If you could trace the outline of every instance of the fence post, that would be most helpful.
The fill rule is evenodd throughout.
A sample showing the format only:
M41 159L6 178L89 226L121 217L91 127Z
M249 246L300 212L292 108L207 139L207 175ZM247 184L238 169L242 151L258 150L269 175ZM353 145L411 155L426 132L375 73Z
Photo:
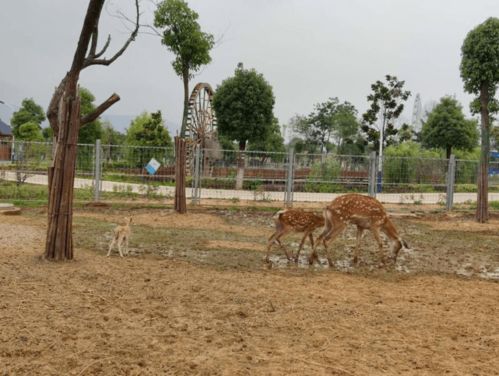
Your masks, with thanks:
M97 138L95 145L95 157L94 180L94 201L97 202L100 200L101 180L101 140Z
M293 203L293 194L294 172L294 152L293 148L290 148L288 155L288 166L286 178L285 204L285 206L290 207L292 207Z
M376 193L377 189L376 190L377 178L377 153L374 151L372 151L369 156L369 161L368 182L368 192L369 196L374 197L376 197Z
M455 181L456 163L455 156L451 155L449 160L447 176L447 184L446 205L446 209L450 211L451 209L452 211L453 203L454 189Z
M175 198L174 203L175 211L182 214L186 213L187 209L186 204L186 199L185 190L186 186L185 182L186 170L186 139L176 136L175 139Z
M194 164L192 184L192 192L191 196L193 204L199 204L200 200L201 192L200 182L201 166L201 149L200 145L194 145Z

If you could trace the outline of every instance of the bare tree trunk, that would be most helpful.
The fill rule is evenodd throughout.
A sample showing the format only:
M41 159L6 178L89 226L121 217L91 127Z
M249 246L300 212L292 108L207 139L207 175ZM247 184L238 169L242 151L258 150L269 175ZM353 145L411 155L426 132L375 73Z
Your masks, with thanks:
M185 139L179 137L175 137L175 195L174 206L176 211L182 214L186 213L186 199L185 190L186 186L185 182L186 170L185 172L186 160L186 143Z
M80 126L80 99L78 95L75 80L71 84L67 84L59 106L59 130L57 145L51 173L48 214L49 218L45 251L45 258L53 260L69 260L73 258L72 223L73 193L78 134Z
M490 122L488 106L489 102L489 92L488 88L489 86L486 82L482 84L480 91L481 115L481 149L480 164L478 180L477 208L476 215L477 222L482 223L487 222L489 218L488 209L488 181L489 159L490 150L489 137L489 126Z
M189 102L189 73L188 71L184 71L182 77L183 75L184 97L184 102L183 115L181 128L180 137L184 138L185 136L187 125L188 110Z
M139 11L138 0L135 0L137 15L135 28L126 42L110 59L101 58L109 45L110 37L100 52L97 52L98 24L100 16L105 0L90 0L70 70L55 90L47 111L47 117L54 134L55 150L52 165L48 171L48 185L49 189L48 210L48 225L44 258L51 260L71 260L73 256L72 226L73 194L76 161L78 134L81 127L99 117L106 109L119 100L119 96L115 94L82 119L80 112L80 99L78 93L78 81L81 70L92 65L109 65L121 55L138 33L139 23Z

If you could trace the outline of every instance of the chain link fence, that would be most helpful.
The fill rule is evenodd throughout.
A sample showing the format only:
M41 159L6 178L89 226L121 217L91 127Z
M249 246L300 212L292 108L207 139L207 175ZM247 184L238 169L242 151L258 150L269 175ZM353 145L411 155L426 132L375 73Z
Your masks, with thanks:
M273 202L289 206L299 202L329 202L337 195L352 192L377 196L382 202L445 205L450 209L455 204L470 204L476 201L477 181L479 162L470 160L388 157L383 157L381 168L375 152L370 155L298 154L293 152L281 153L192 148L187 155L187 197L196 203L212 200ZM175 189L175 153L173 148L117 145L101 145L99 141L95 144L79 144L76 164L75 199L84 202L122 198L137 200L143 198L162 200L173 198ZM47 169L51 163L53 151L51 143L6 141L0 141L0 200L29 200L47 202ZM491 201L499 201L499 161L491 160L489 172L489 197ZM161 166L153 173L148 172L146 166L151 159L157 160Z

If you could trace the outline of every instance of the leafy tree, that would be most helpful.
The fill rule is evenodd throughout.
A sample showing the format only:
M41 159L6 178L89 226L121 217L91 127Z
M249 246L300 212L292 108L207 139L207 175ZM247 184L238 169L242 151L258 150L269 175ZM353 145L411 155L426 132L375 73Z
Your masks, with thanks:
M128 145L139 146L172 147L172 141L168 131L164 125L164 120L163 122L161 111L150 113L145 112L135 118L127 130L126 137L126 141Z
M18 129L18 138L27 141L43 141L43 137L40 125L33 121L29 121L21 125Z
M218 134L237 141L239 145L239 150L245 151L247 142L256 142L267 137L271 130L271 127L274 120L273 109L275 101L272 88L262 75L258 73L253 69L249 70L245 69L239 64L234 76L226 79L222 83L217 89L213 99L213 104L217 117Z
M317 146L321 153L332 148L332 141L334 141L336 146L337 151L343 150L343 144L353 144L358 134L359 124L356 117L358 112L353 105L348 102L339 103L338 98L331 98L325 102L317 104L314 111L307 117L296 116L292 121L293 129L298 133L303 135L306 142Z
M80 128L78 137L79 143L88 144L94 144L96 140L102 138L102 125L101 120L97 119L88 123L83 127ZM81 115L84 116L90 114L95 111L96 107L94 104L95 96L87 89L83 87L79 87L80 103L80 107Z
M244 69L242 63L239 63L234 75L224 80L215 93L213 100L213 106L217 115L217 123L219 135L238 142L240 151L245 151L247 142L252 143L258 142L262 139L266 139L271 132L274 119L273 108L275 101L272 88L262 75L253 70ZM236 189L242 189L244 173L244 160L242 155L239 159L236 181Z
M303 139L298 137L294 137L290 142L290 147L293 147L296 153L319 153L319 146L313 138L312 133L312 129L310 125L309 120L307 116L300 115L296 115L290 119L289 124L294 133L302 135Z
M497 125L493 127L491 131L491 145L497 150L499 150L499 125Z
M461 149L470 150L477 146L478 136L477 124L475 120L469 120L465 119L461 106L456 99L447 96L442 98L439 103L430 114L422 129L422 139L424 147L429 147L442 148L446 150L446 159L450 158L453 147Z
M404 123L398 131L398 138L400 143L401 143L412 141L415 137L416 139L416 133L411 125Z
M266 137L259 140L253 142L249 144L249 150L254 151L274 152L281 153L285 153L284 140L281 134L280 126L277 118L275 118L270 127L270 130Z
M121 145L125 143L126 139L126 135L114 129L112 124L108 121L104 121L102 124L101 139L101 143L104 145Z
M211 62L210 51L214 45L214 39L212 35L207 33L202 32L198 20L198 14L190 8L184 0L164 0L158 4L155 14L154 25L159 28L163 28L162 35L162 42L169 50L175 54L175 59L172 63L175 73L182 78L184 87L184 107L181 131L181 138L185 135L186 128L189 96L189 81L193 74L199 70L201 66L205 65Z
M490 130L490 112L496 109L494 98L499 82L499 18L489 18L483 23L479 25L469 32L466 37L461 48L462 56L460 68L465 90L470 93L475 94L479 96L481 119L481 145L480 176L478 180L478 193L476 218L478 222L484 222L488 221L488 171L490 142L489 138ZM495 108L490 108L492 103Z
M160 150L156 148L130 148L127 157L131 165L139 167L144 167L149 161L153 157L160 161L164 162L166 158L171 156L172 141L163 121L161 111L151 113L145 112L135 118L127 130L126 137L126 143L131 146L152 147L160 147L169 148L166 150Z
M23 124L28 123L32 123L37 124L39 129L41 129L41 123L46 119L44 111L32 98L27 98L22 101L21 107L18 111L14 112L10 122L11 122L13 134L16 138L23 139L23 137L20 133L20 128Z
M396 76L385 75L386 83L378 80L371 85L372 93L368 95L367 99L370 103L370 107L363 115L363 121L362 130L366 137L367 141L373 145L375 150L379 149L380 141L380 131L383 135L382 143L387 146L396 143L396 137L397 132L394 122L400 115L404 108L404 103L412 93L403 89L405 81L399 81ZM380 120L380 126L376 126L377 121Z

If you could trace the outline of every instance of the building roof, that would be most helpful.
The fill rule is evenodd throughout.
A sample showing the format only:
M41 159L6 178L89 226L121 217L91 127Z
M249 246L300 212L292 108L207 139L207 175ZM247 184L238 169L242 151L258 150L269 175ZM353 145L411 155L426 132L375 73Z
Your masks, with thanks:
M12 136L12 130L10 126L10 125L6 124L8 123L3 122L0 118L0 135L3 136Z

